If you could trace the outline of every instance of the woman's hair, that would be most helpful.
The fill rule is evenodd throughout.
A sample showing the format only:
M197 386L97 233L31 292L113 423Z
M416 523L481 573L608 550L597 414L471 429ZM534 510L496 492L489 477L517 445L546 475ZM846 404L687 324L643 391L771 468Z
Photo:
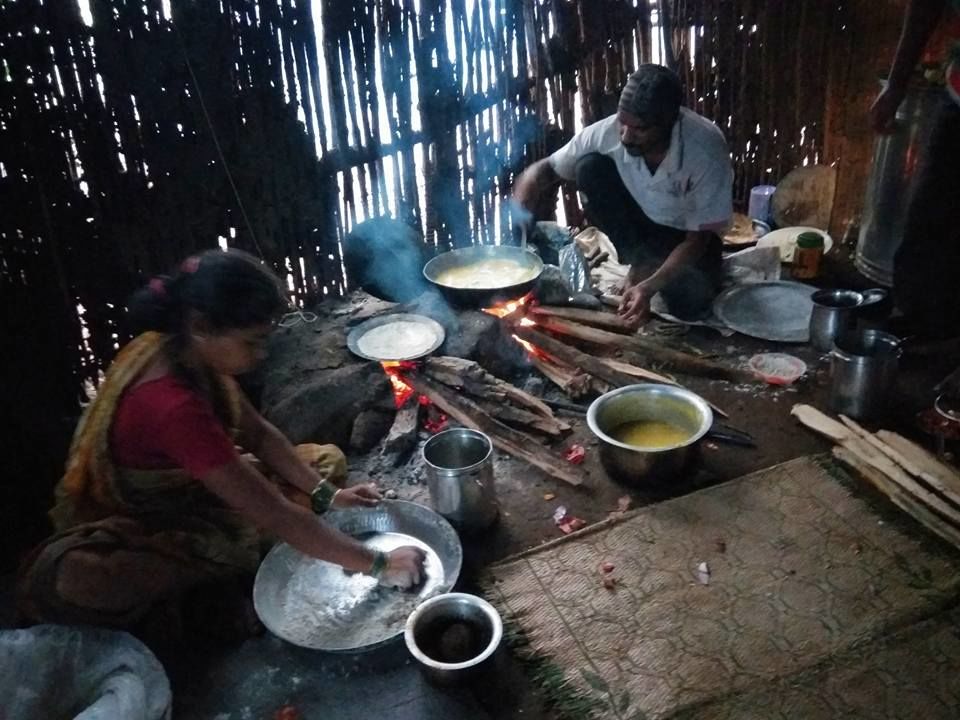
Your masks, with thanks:
M128 318L135 333L151 330L175 334L180 333L191 310L200 315L214 332L246 328L271 322L289 306L279 280L264 264L245 252L232 250L212 250L187 258L173 275L155 277L131 298L128 308Z

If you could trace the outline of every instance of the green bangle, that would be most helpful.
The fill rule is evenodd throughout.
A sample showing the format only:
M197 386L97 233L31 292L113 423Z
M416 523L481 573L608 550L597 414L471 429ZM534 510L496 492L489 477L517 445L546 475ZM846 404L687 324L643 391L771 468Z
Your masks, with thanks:
M388 562L388 557L386 553L381 551L374 551L374 558L371 567L367 574L375 578L379 578L386 569Z
M330 507L334 497L338 490L329 483L322 480L310 494L310 502L312 510L318 515L324 514Z

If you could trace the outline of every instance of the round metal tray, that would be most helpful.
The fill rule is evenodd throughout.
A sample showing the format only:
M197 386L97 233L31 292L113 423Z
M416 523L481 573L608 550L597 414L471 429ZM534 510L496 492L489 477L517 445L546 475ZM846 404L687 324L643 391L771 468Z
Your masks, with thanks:
M462 548L456 532L444 518L425 506L406 501L385 501L375 508L332 511L324 517L331 525L375 548L386 551L404 545L416 545L427 551L426 580L414 593L380 587L376 579L360 574L348 574L339 566L306 556L285 543L278 544L266 556L257 572L253 593L254 606L261 621L271 633L298 646L332 652L365 652L382 646L402 636L407 617L423 600L450 590L458 578L462 563Z
M442 325L430 318L421 315L404 313L396 313L373 318L362 323L351 330L347 338L347 345L351 352L360 357L380 362L388 362L412 360L428 355L444 344L445 332ZM380 354L365 352L361 349L361 339L371 331L394 325L395 333L390 351ZM409 326L415 326L418 331L415 335L407 331Z
M811 296L818 288L799 283L786 281L772 281L737 285L721 293L714 301L714 314L728 327L745 335L770 341L803 343L809 341L809 327L813 306Z

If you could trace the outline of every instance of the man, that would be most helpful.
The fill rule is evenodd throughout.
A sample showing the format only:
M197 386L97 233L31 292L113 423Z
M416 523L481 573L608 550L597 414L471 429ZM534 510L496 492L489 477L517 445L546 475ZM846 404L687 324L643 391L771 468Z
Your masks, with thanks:
M651 297L661 291L672 314L684 319L695 319L707 314L721 280L721 242L716 233L725 229L732 219L732 168L724 136L712 122L681 106L682 91L678 75L664 67L647 63L631 75L621 95L617 113L582 130L561 149L525 170L516 180L513 198L529 210L535 207L544 193L553 191L562 180L575 181L579 192L586 197L585 209L588 220L609 236L618 251L620 262L630 265L619 312L636 326L649 316Z
M960 294L956 290L960 264L960 115L960 64L954 59L946 67L944 96L934 119L926 147L922 150L907 207L902 241L893 260L894 299L908 324L904 332L936 338L954 335L960 325ZM909 0L900 38L887 83L872 107L871 118L875 130L882 133L893 132L896 111L905 96L921 55L936 30L942 34L941 43L956 44L960 34L956 11L960 9L960 0L950 0L952 11L946 16L947 0ZM950 53L956 59L958 51L955 46Z

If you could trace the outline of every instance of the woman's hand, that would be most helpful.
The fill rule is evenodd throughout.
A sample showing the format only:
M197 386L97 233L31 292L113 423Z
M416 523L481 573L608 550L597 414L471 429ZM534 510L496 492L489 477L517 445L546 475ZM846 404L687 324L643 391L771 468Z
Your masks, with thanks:
M379 579L381 585L402 590L408 590L418 586L425 579L424 564L427 555L422 549L412 546L404 546L391 551L387 556L387 564Z
M368 507L376 506L382 500L382 496L375 483L365 483L363 484L341 489L336 492L331 503L331 508Z

